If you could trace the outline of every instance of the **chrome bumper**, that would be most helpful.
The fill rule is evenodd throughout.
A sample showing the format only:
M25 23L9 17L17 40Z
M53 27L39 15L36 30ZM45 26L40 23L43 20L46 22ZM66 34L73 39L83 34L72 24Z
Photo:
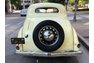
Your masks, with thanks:
M56 57L69 56L77 56L81 54L83 52L81 51L76 51L74 52L62 52L64 53L59 52L55 53L57 52L17 52L15 53L28 56L32 56L43 57Z

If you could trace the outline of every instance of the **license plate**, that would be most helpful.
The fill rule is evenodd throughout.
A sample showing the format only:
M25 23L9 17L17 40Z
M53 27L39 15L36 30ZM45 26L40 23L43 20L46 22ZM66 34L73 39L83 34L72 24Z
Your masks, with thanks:
M25 44L25 39L23 38L11 38L11 44Z

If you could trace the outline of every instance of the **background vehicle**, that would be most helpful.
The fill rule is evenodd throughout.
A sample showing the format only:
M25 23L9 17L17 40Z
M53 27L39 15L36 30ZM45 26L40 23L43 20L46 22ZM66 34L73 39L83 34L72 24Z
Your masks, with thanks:
M27 8L24 9L23 8L20 12L21 17L22 16L26 16L27 12Z
M73 55L81 53L80 49L80 45L78 40L77 35L75 30L71 25L67 17L67 14L64 6L60 4L50 3L37 3L39 4L34 4L29 7L28 10L27 16L25 21L24 24L20 30L17 38L11 38L11 40L12 44L16 44L16 53L25 55L38 56L52 57L63 56L75 56Z

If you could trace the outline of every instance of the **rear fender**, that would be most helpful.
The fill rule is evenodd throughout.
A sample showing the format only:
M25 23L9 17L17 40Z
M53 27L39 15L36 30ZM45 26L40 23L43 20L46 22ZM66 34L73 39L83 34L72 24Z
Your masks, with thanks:
M74 28L73 27L73 31L74 43L74 51L79 51L80 50L77 46L79 43L78 39L77 34Z

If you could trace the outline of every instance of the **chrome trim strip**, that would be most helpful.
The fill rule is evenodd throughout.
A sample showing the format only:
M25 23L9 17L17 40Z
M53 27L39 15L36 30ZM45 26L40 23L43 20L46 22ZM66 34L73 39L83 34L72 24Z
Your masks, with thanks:
M45 57L56 57L69 56L76 56L81 54L83 52L81 51L76 51L74 52L63 52L65 53L57 52L59 53L51 52L16 52L16 53L21 55L32 56Z

